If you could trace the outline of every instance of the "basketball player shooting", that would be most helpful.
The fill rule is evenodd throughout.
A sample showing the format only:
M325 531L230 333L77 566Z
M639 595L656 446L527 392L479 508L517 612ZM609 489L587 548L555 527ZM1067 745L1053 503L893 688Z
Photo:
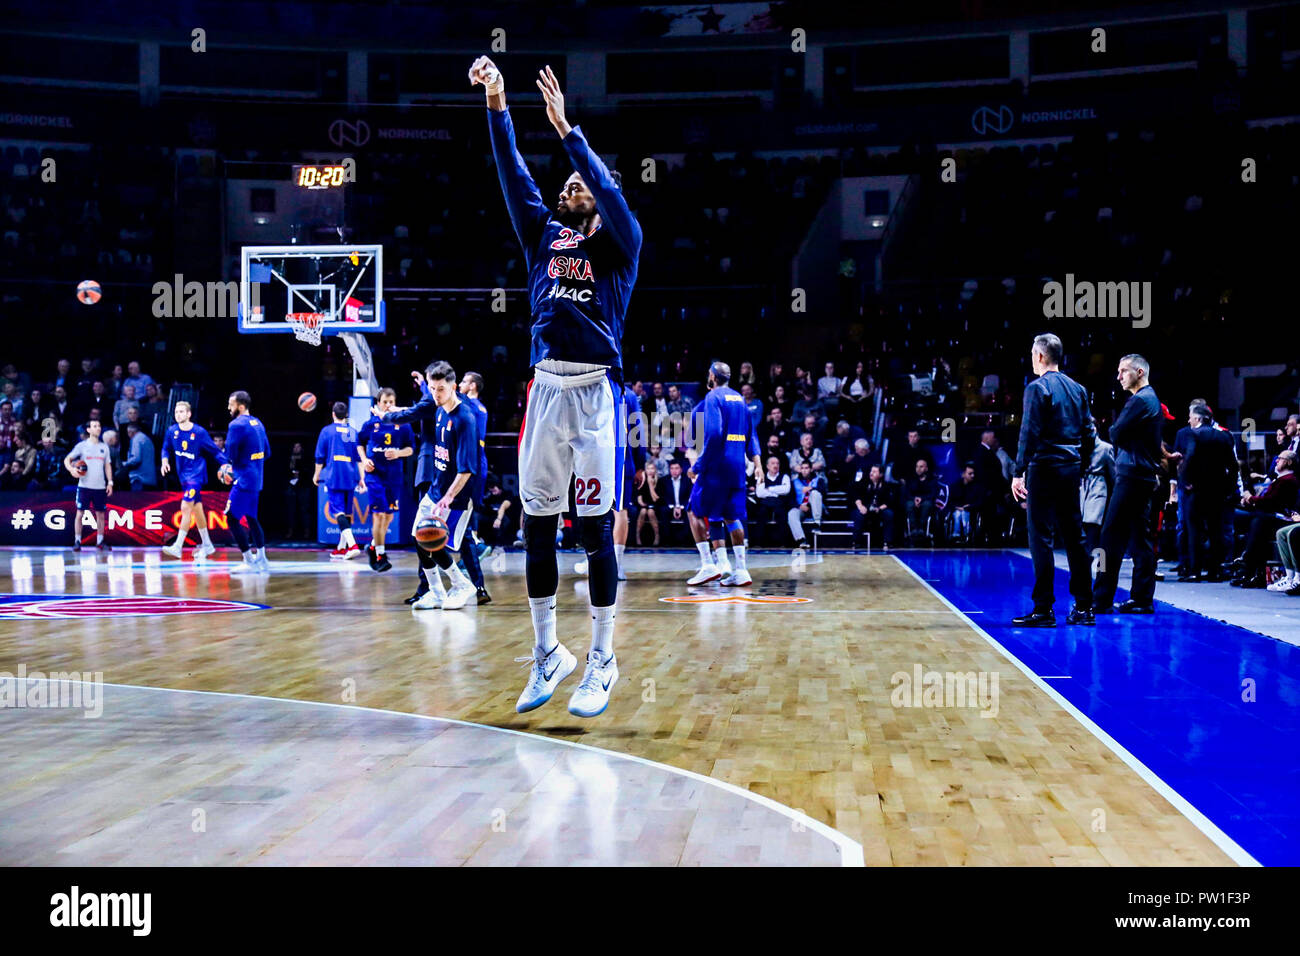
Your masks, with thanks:
M535 638L529 678L516 706L521 714L544 705L576 666L576 658L557 640L555 607L558 584L556 529L573 481L583 545L588 557L592 641L583 678L569 700L569 713L591 718L605 711L618 670L612 644L618 571L612 535L613 511L623 508L626 427L623 421L621 347L626 310L637 273L643 234L621 191L621 181L590 148L581 129L569 125L558 81L548 66L536 79L548 115L574 168L553 205L548 207L517 149L501 73L488 57L479 57L469 69L470 83L484 85L492 147L509 215L525 255L532 317L530 365L534 366L519 443L519 464L528 592Z

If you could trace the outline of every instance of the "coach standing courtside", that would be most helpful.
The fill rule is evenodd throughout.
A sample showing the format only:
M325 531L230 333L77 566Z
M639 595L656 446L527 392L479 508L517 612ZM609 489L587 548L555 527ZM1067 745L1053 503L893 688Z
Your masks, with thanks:
M1079 486L1091 457L1097 436L1085 389L1058 369L1064 353L1060 338L1050 333L1035 337L1030 358L1037 379L1025 388L1023 417L1012 491L1017 500L1028 499L1027 524L1035 577L1031 612L1013 619L1015 626L1050 627L1057 625L1054 610L1054 536L1058 530L1065 543L1070 572L1069 587L1076 603L1066 619L1068 624L1093 624L1091 579L1088 555L1084 548Z
M1154 614L1155 569L1154 537L1149 513L1162 465L1161 437L1164 415L1159 401L1149 382L1149 364L1141 355L1131 354L1120 359L1117 378L1130 397L1110 428L1110 440L1115 448L1117 481L1101 533L1101 559L1093 592L1093 606L1096 613ZM1130 597L1117 608L1113 605L1119 570L1126 548L1134 563Z

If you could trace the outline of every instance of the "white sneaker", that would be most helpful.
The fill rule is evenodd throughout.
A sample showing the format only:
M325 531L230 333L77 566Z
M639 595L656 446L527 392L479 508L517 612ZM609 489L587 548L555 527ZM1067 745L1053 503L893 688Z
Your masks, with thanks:
M527 657L515 658L521 662L532 662L529 681L517 700L516 709L518 713L525 713L540 707L551 699L556 688L576 667L576 659L561 642L545 657L537 657L537 652Z
M1267 590L1277 592L1289 590L1296 582L1291 579L1289 575L1280 578L1272 584L1267 585Z
M727 576L721 581L721 585L725 587L744 587L752 585L752 578L746 569L740 569Z
M628 579L624 570L622 563L619 563L617 569L617 581L627 581Z
M442 603L442 607L447 610L464 608L470 601L476 598L476 588L471 584L453 586Z
M732 574L732 569L728 558L724 549L719 549L714 552L714 557L715 563L719 571L724 577Z
M183 548L183 543L178 541L171 545L162 548L163 553L177 559L182 558Z
M267 572L271 571L269 560L267 556L267 551L264 547L260 552L257 561L262 571Z
M610 690L619 677L616 660L613 654L605 664L597 664L589 653L584 677L571 697L568 709L571 714L582 717L595 717L602 713L608 705Z
M264 572L258 561L245 554L240 564L231 569L230 574L259 574Z
M687 582L689 586L701 585L718 579L722 576L717 567L712 564L706 567L703 567L692 577Z
M192 556L192 560L196 562L202 562L216 552L215 546L211 544L202 544L195 549Z
M574 567L574 573L578 575L587 575L589 567L587 559L583 559L576 563Z
M430 589L418 600L410 606L415 610L442 609L447 596L445 592L440 589Z

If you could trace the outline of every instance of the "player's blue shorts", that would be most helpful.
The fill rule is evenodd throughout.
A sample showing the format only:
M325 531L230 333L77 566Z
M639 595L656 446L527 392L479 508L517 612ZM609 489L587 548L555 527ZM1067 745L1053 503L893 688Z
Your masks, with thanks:
M78 486L76 493L76 506L77 510L101 512L106 511L106 489L95 489Z
M733 489L711 485L706 479L700 479L692 488L687 508L691 514L711 520L745 521L747 517L747 500L745 488Z
M400 474L395 477L381 476L377 471L366 475L365 482L369 498L369 507L372 514L384 512L396 512L400 508L401 478Z
M201 483L193 482L187 482L182 484L182 491L181 496L183 501L188 501L193 502L200 501L201 487Z
M247 517L257 518L259 492L241 488L236 484L231 487L227 501L225 513L231 518L237 521L242 518Z
M328 488L327 493L328 509L337 517L343 516L351 517L354 491L350 490Z

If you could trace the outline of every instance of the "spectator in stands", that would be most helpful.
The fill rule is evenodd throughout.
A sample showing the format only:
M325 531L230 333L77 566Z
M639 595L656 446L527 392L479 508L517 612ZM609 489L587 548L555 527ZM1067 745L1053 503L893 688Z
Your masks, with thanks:
M25 432L20 429L15 438L15 445L13 465L17 466L21 480L15 491L25 488L35 472L36 460L36 450Z
M791 471L798 473L800 463L807 463L810 467L811 471L817 474L825 473L826 461L823 453L820 448L815 447L813 434L809 432L803 432L800 437L799 446L789 453L788 461Z
M48 416L53 405L53 399L40 387L35 387L30 390L24 407L25 411L23 418L24 428L34 439L42 433L41 422Z
M1282 592L1290 596L1300 596L1300 512L1293 512L1290 516L1291 523L1279 528L1275 535L1275 539L1284 574L1274 584L1268 585L1268 590Z
M224 453L225 449L226 437L224 433L212 434L211 436L218 449Z
M486 489L482 504L482 512L479 524L484 529L483 540L487 543L488 549L482 557L487 557L498 548L506 548L514 539L514 532L520 512L519 507L515 500L503 490L500 480L494 474L488 474L486 484Z
M741 394L747 409L749 411L753 427L757 429L764 416L764 406L762 401L757 398L752 384L747 383L741 386Z
M817 381L817 397L828 411L834 411L838 409L841 389L845 381L836 375L834 363L828 362L824 368L825 374Z
M810 521L816 525L820 525L822 519L826 484L823 475L813 473L810 463L806 460L799 462L796 476L792 482L792 505L787 513L787 519L795 547L805 549L809 547L803 528L803 522Z
M122 364L115 364L110 377L105 381L106 389L111 398L115 401L123 397L124 385L125 379ZM137 392L137 400L140 393Z
M98 410L100 423L111 421L113 403L108 396L102 381L94 380L91 384L91 394L82 410L85 418L89 420L90 412Z
M692 485L691 480L683 474L683 468L681 462L675 460L670 463L668 479L663 482L664 515L666 519L666 534L670 544L683 544L687 540L689 528L687 518L687 511Z
M166 398L160 386L154 383L146 385L145 399L140 406L140 420L146 432L151 435L156 434L160 431L160 422L166 414L167 408Z
M825 446L825 440L826 430L822 421L818 419L816 415L812 413L808 413L800 424L799 435L811 434L815 444L818 448Z
M1265 588L1264 570L1276 532L1285 521L1285 517L1297 510L1297 493L1300 489L1296 474L1297 454L1288 450L1280 453L1277 459L1278 476L1270 482L1260 494L1242 496L1243 515L1250 521L1242 559L1241 573L1230 582L1235 586L1247 588Z
M70 404L65 386L61 385L56 385L53 391L54 399L51 408L51 412L58 420L61 428L66 421L69 414Z
M1101 526L1104 522L1106 508L1116 481L1115 459L1113 446L1097 437L1092 456L1081 486L1081 510L1086 550L1090 556L1099 547Z
M37 450L35 467L32 479L28 486L29 490L59 490L63 485L64 474L62 463L65 452L57 447L52 435L44 435Z
M116 427L121 428L126 424L126 412L128 408L135 407L138 416L140 409L140 403L136 397L134 385L127 384L122 387L122 396L114 403L112 419Z
M960 480L952 489L945 509L950 516L952 533L954 537L964 540L969 539L973 533L976 515L982 511L988 492L977 480L974 463L967 463L963 468Z
M672 457L661 445L656 443L650 445L647 457L647 462L652 461L656 464L657 474L661 481L669 472L669 468Z
M841 419L836 426L836 433L826 448L826 454L829 472L833 475L837 482L851 483L851 478L845 478L850 468L855 466L853 460L856 456L856 446L859 441L866 441L866 436L862 429L849 423L847 420Z
M23 422L25 407L25 398L18 390L16 385L11 381L6 380L0 387L0 400L8 401L11 406L12 413L15 419Z
M790 476L784 471L782 457L771 453L765 460L765 470L755 485L756 519L760 533L758 537L768 543L772 543L773 535L781 518L786 515L789 507L788 502L792 489Z
M1300 415L1290 414L1283 428L1279 430L1276 439L1280 450L1289 450L1300 455Z
M28 482L22 472L22 467L19 461L15 459L7 466L0 470L0 491L13 492L25 490Z
M8 363L0 369L0 385L7 384L12 384L15 392L23 397L31 387L30 375L18 371L15 365Z
M642 540L642 530L648 523L652 529L653 536L652 547L660 547L660 518L665 509L662 487L663 483L655 459L648 457L639 482L636 487L636 498L639 509L634 539L638 545Z
M786 385L777 385L773 389L768 401L768 405L769 409L780 409L784 418L789 419L792 409L792 403L789 399L787 393Z
M758 385L758 381L752 363L747 361L741 363L739 374L737 375L733 386L738 387L742 387L742 394L744 385L749 385L756 393Z
M785 375L783 364L779 362L775 362L770 365L766 385L768 389L768 406L774 404L777 387L788 390L790 383L789 376Z
M929 470L934 470L934 456L920 443L920 431L913 427L907 433L906 443L896 451L891 458L893 478L907 486L917 475L916 463L920 460L926 461Z
M128 421L127 430L128 441L127 456L123 462L123 468L127 474L131 491L152 490L157 489L157 468L154 445L149 436L145 434L138 420Z
M878 463L873 463L866 472L857 471L850 492L854 547L862 547L868 533L875 532L886 545L895 542L897 534L896 521L895 490L891 483L885 481L883 467Z
M101 439L109 449L110 463L114 484L119 487L129 487L129 477L125 472L122 466L122 451L118 432L112 428L102 430ZM85 440L84 426L78 426L78 440Z
M806 382L801 387L801 398L793 404L792 419L802 423L807 415L812 414L816 416L819 422L824 426L828 419L824 403L817 398L814 386Z
M67 390L75 387L75 381L72 377L71 372L71 363L66 357L58 360L56 367L56 375L50 383L50 391L52 392L57 387L61 387Z
M694 400L683 394L678 385L670 385L669 392L668 411L670 415L679 416L683 421L688 418L695 405Z
M13 459L16 448L16 438L21 433L22 425L13 415L13 408L12 403L7 401L0 401L0 466L7 466Z
M853 425L862 426L870 412L870 404L874 399L874 381L866 371L864 362L859 361L853 374L842 379L839 395L839 414Z
M148 385L154 383L154 379L149 375L142 372L138 361L131 361L127 367L127 376L123 381L123 389L127 386L134 386L136 395L141 396L145 394Z
M646 415L652 429L657 434L660 429L660 421L668 415L668 399L662 382L653 382L651 394L642 400L642 410Z
M97 380L94 374L95 360L89 357L81 359L81 369L71 395L74 406L83 409L88 408L93 394L93 385Z
M769 413L769 417L759 425L758 436L760 446L766 449L770 448L770 437L775 435L783 453L793 449L796 442L794 431L784 420L782 409L778 406L773 406Z
M914 463L914 475L906 482L906 498L904 510L909 536L921 536L926 534L929 520L935 514L939 497L939 483L930 470L930 461L924 457L916 457Z

